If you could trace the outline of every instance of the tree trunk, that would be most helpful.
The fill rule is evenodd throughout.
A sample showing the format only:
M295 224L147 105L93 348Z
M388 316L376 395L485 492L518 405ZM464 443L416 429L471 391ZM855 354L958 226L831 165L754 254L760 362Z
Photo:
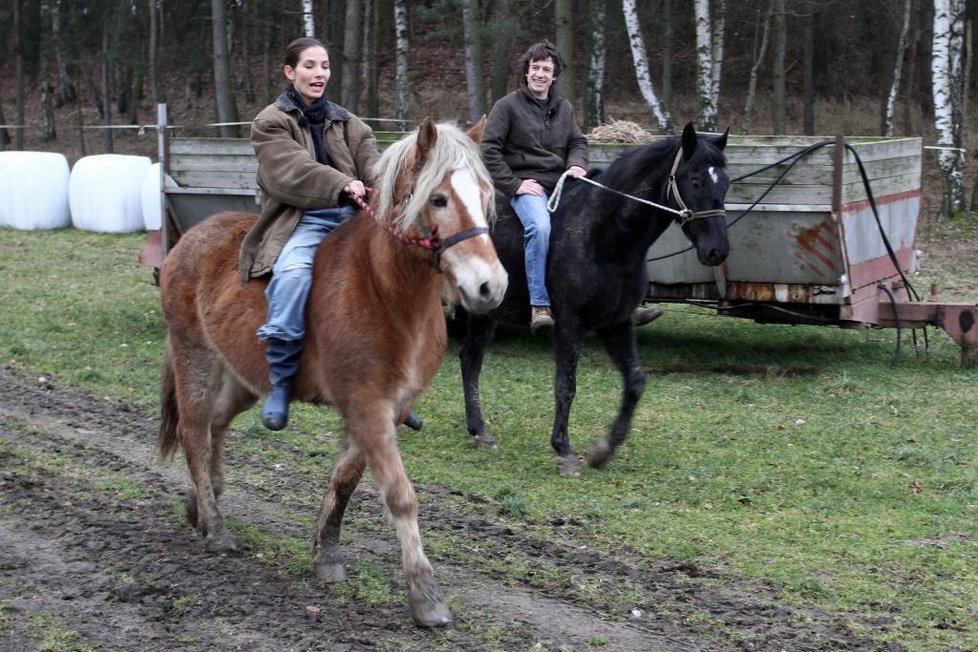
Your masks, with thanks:
M13 23L12 27L13 37L12 47L15 59L15 110L14 149L20 151L24 149L26 128L25 119L25 81L23 47L21 0L13 0Z
M365 96L365 105L367 113L372 116L379 116L378 83L378 72L376 44L378 38L380 17L375 0L367 0L364 4L364 33L363 44L365 55L363 70L363 84Z
M401 123L402 128L406 127L408 116L409 82L408 75L408 63L409 41L407 6L406 0L394 0L395 46L395 116Z
M573 106L577 104L575 78L573 30L574 4L573 0L555 0L554 4L555 10L555 28L556 40L555 44L563 59L564 66L557 80L558 87L562 95L570 101Z
M155 108L161 101L159 78L159 45L158 41L159 31L158 25L159 11L158 0L148 0L149 14L149 35L147 52L148 56L147 69L149 77L150 97L152 105Z
M763 24L761 21L760 14L758 10L758 18L755 30L755 40L753 62L750 73L741 129L745 134L750 133L753 106L755 99L758 74L761 65L766 55L769 39L773 1L772 5L763 16Z
M6 122L3 111L3 105L2 98L0 98L0 151L4 151L10 144L11 140L8 129L4 126Z
M772 7L772 134L781 135L785 134L786 110L786 91L785 64L787 45L785 0L773 0Z
M697 97L699 108L698 124L702 129L713 131L716 127L716 116L717 110L716 99L713 93L714 86L713 81L714 72L713 33L711 14L710 0L695 0L694 4L696 41L697 73Z
M303 35L307 37L316 37L315 26L313 0L302 0L301 5L303 31Z
M224 0L212 0L212 30L213 52L214 90L217 122L222 124L218 128L220 137L230 138L238 136L238 129L236 125L226 124L238 121L231 80L230 65L227 36L227 24Z
M52 44L59 77L58 89L55 95L55 106L61 106L67 103L74 102L77 98L77 93L71 71L73 67L69 67L64 51L64 45L62 35L62 23L61 0L55 0L50 3L52 34Z
M816 43L814 33L814 26L818 14L813 15L804 21L803 52L803 90L802 94L803 102L803 134L811 136L815 134L815 117L814 104L815 100L814 85L814 67Z
M112 111L109 66L109 30L108 21L103 25L102 36L102 48L100 65L101 79L101 95L102 133L103 149L105 153L113 153L113 145L112 122L111 115Z
M486 112L484 87L482 72L481 40L480 29L478 18L481 14L480 4L479 0L463 0L462 8L463 22L463 44L466 79L466 90L470 123L476 123Z
M361 87L361 57L363 32L362 17L362 3L351 0L346 3L346 13L344 35L344 73L341 86L341 104L353 112L357 114Z
M662 0L661 5L661 15L662 33L659 38L662 44L662 89L661 98L664 106L669 106L672 101L672 45L673 39L672 16L672 0Z
M517 31L517 22L513 13L510 0L496 0L493 4L492 60L491 79L489 105L494 104L496 100L506 95L511 72L511 64Z
M604 97L606 62L606 0L597 0L592 2L591 41L590 62L588 76L588 83L585 89L584 121L587 126L596 126L604 123Z
M887 136L894 136L894 116L897 98L899 94L904 60L908 44L912 6L912 0L904 0L903 17L901 30L898 42L890 89L888 96L884 118L883 133Z
M673 133L673 128L669 114L661 105L652 86L648 65L646 51L634 0L622 0L622 4L628 38L634 64L637 82L644 98L660 131L664 133Z
M960 144L958 138L960 126L955 104L960 99L960 93L955 90L955 72L960 69L960 46L955 43L955 23L963 20L963 0L934 0L934 19L932 37L932 87L935 117L935 127L938 137L937 143L940 148L938 155L938 163L941 171L943 188L940 215L949 216L963 209L964 193Z

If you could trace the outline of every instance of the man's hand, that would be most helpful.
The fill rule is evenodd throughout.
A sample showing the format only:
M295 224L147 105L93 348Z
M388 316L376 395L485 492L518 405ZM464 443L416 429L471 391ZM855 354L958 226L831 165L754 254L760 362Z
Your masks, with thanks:
M524 179L521 183L517 191L516 195L525 195L544 196L545 192L543 187L534 179Z
M575 178L579 178L586 175L586 170L580 166L574 165L569 167L567 171L569 175Z

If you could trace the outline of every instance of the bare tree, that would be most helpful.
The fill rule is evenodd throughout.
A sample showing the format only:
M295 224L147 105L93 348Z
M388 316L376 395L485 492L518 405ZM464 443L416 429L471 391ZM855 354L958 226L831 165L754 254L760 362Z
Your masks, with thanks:
M345 63L341 86L342 104L353 112L358 112L361 83L361 59L363 32L362 22L363 14L362 2L348 1L346 5L346 12L343 53Z
M482 72L481 37L478 16L482 14L479 0L463 0L462 6L463 20L463 43L466 79L466 87L469 111L469 120L473 123L486 113L485 96Z
M518 22L510 0L494 0L493 5L491 24L493 29L491 38L492 46L492 63L489 105L507 93L512 61Z
M932 37L932 87L936 128L939 148L938 163L941 171L943 188L940 214L946 217L964 209L963 154L961 147L960 101L962 90L960 86L962 65L964 0L934 0L934 17Z
M591 38L590 63L588 71L588 83L585 91L584 118L585 124L592 126L601 125L604 121L604 95L607 51L606 44L606 2L602 0L592 1Z
M231 81L230 62L227 34L227 24L224 0L212 0L212 19L213 65L215 104L217 113L217 122L221 124L218 128L221 137L235 137L239 134L237 126L230 124L238 121L237 113Z
M149 14L149 35L147 53L147 67L149 76L150 96L152 104L155 110L156 105L160 102L162 97L160 92L159 75L159 27L158 23L159 13L159 4L160 0L148 0Z
M758 9L757 16L753 49L753 62L750 72L747 94L744 107L741 130L745 133L750 133L753 106L755 99L758 74L761 65L765 58L768 45L771 20L771 6L762 16Z
M408 59L409 44L407 6L406 0L394 0L395 48L395 117L404 124L408 118L408 98L409 94Z
M891 137L894 133L894 116L897 98L899 94L903 67L908 44L912 9L912 0L904 0L902 25L898 42L892 78L885 111L883 134Z
M622 0L623 12L638 85L645 100L660 131L664 133L673 133L673 128L670 116L660 103L653 88L649 71L645 46L637 13L635 0Z
M15 107L14 150L24 150L26 128L25 121L25 80L23 46L23 22L21 0L12 0L13 10L13 18L12 31L13 35L12 44L15 61L15 78L16 90Z
M786 75L785 64L787 49L786 16L785 0L772 0L772 100L771 104L772 114L772 133L781 135L785 133L786 119Z
M52 47L54 51L54 57L57 65L59 81L55 98L56 105L60 106L66 103L74 102L77 98L77 92L75 86L71 67L69 67L65 53L62 32L63 13L61 0L53 0L50 4L52 37Z
M561 94L573 104L576 104L576 92L574 74L575 70L574 61L574 32L573 28L574 6L573 0L555 0L554 7L556 46L564 60L564 68L557 81Z

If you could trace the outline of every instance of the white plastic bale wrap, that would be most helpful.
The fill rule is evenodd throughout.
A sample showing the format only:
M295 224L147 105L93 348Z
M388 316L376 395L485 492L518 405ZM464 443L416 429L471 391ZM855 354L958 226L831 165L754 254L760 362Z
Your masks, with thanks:
M145 230L141 198L143 179L152 162L148 157L112 154L103 154L84 157L78 160L72 169L69 181L69 200L73 225L80 230L103 232L133 232Z
M160 174L160 163L153 163L144 175L141 192L141 201L144 226L147 231L160 230L162 221ZM166 175L166 187L176 187L176 183L170 176Z
M68 197L69 173L68 161L63 154L46 152L11 151L0 153L0 226L28 230L55 229L70 226L71 222Z

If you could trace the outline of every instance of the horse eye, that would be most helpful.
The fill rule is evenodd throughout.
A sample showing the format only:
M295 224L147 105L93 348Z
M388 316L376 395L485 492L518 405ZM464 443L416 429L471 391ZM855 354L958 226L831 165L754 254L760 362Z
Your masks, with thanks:
M448 204L448 200L446 196L440 194L432 197L430 201L435 207L440 208L445 208Z

